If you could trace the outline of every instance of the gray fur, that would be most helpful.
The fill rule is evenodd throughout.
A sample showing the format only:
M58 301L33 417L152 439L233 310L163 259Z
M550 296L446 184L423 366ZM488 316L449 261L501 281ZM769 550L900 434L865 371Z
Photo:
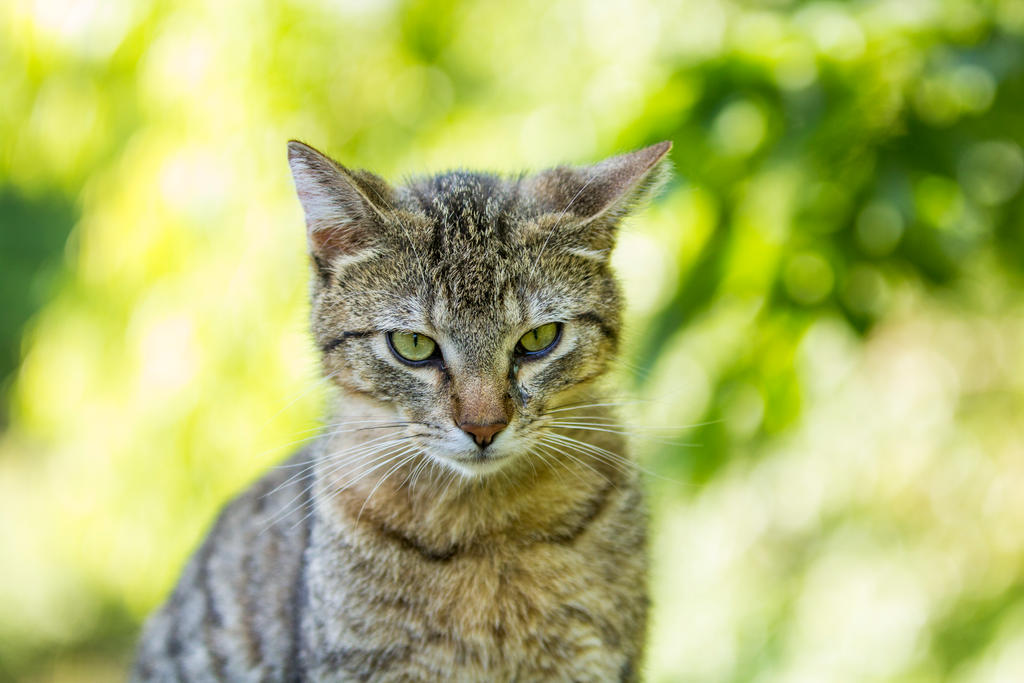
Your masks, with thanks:
M618 223L663 178L667 142L581 169L562 167L519 179L459 171L412 180L397 189L368 172L350 171L301 143L292 142L288 155L306 217L314 275L311 291L313 335L322 352L323 370L340 390L329 429L314 445L265 477L226 507L164 606L146 624L133 674L134 680L513 681L608 681L640 678L646 623L646 519L641 488L610 407L600 382L618 347L621 295L607 263ZM422 333L436 340L444 358L414 368L391 354L384 335L389 331ZM549 322L561 322L560 341L543 357L515 355L516 341L529 330ZM458 424L508 423L482 450Z

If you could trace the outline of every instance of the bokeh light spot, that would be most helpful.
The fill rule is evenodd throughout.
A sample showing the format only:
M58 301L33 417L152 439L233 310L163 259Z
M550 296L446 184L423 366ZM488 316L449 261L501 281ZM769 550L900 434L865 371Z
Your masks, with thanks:
M915 206L920 217L933 226L946 230L955 228L964 216L964 204L963 195L958 184L949 178L936 175L929 175L917 182L914 189Z
M810 305L818 303L825 299L832 290L834 279L833 271L827 260L817 252L799 252L790 257L786 263L783 272L783 281L787 292L792 299L801 304Z
M727 105L714 120L711 131L715 143L726 155L746 156L756 151L764 141L767 127L764 114L756 104L747 100L737 100Z
M989 141L976 144L969 148L960 161L958 169L958 178L969 196L977 202L986 206L994 206L1008 201L1018 193L1024 180L1024 156L1019 145L1010 141Z
M884 201L874 201L863 208L858 215L856 223L856 235L858 243L867 254L874 256L884 256L892 252L899 243L904 228L902 215L897 208Z
M878 269L866 264L857 264L850 269L842 292L843 301L854 311L862 315L877 316L883 312L888 302L888 288L884 278Z
M850 16L846 4L827 1L810 3L796 13L795 20L804 26L821 53L838 61L854 61L864 53L866 43L863 31L856 19Z

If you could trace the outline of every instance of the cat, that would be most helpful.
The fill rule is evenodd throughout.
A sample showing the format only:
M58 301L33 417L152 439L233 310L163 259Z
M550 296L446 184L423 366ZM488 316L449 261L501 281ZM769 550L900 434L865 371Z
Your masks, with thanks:
M311 264L312 333L337 396L326 433L226 506L169 598L145 625L133 671L134 680L515 681L633 681L641 677L649 597L646 586L646 516L642 489L603 380L619 347L622 301L608 261L621 221L667 177L668 141L580 168L563 166L513 178L461 170L416 179L396 188L370 172L350 170L301 142L288 144L290 167L305 216Z

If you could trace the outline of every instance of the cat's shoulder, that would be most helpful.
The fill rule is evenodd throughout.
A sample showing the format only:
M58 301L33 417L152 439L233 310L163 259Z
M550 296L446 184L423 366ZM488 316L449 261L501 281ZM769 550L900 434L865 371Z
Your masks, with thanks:
M312 453L305 449L273 468L224 506L202 544L189 560L179 582L167 603L147 621L133 677L137 680L189 679L214 670L231 680L248 678L275 679L284 674L297 655L295 634L302 592L302 565L309 539L311 465Z

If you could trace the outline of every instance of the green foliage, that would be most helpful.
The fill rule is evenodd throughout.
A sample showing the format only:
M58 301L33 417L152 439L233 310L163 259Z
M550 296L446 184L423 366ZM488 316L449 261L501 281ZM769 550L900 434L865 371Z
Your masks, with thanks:
M51 293L55 273L60 270L66 239L76 219L73 207L67 197L59 193L48 196L34 197L24 196L13 187L0 187L0 308L6 312L0 320L0 385L8 379L18 362L22 329L29 318L36 313ZM6 422L6 407L0 395L0 426Z
M1024 7L1016 0L729 1L594 3L384 2L86 3L51 0L5 7L0 32L0 374L9 421L0 439L0 678L48 677L86 680L112 676L128 655L132 630L165 593L225 498L313 433L324 394L304 327L305 263L302 221L285 165L285 140L297 136L349 163L393 176L457 166L513 169L586 161L663 139L673 139L677 176L662 198L624 231L615 257L633 307L622 382L641 403L627 405L654 494L655 617L649 666L651 680L1021 680L1022 616L1024 387L1022 277L1024 266Z

